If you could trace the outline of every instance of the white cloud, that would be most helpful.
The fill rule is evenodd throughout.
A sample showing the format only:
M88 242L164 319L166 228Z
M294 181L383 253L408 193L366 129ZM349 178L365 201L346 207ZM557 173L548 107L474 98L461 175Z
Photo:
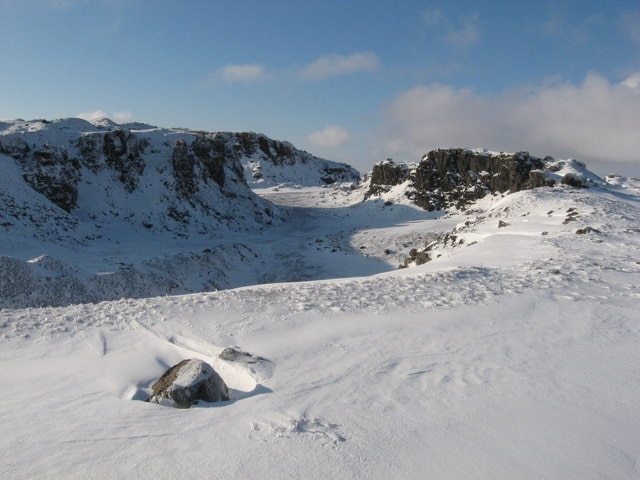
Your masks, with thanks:
M415 87L401 94L386 107L384 124L376 136L376 147L373 154L380 158L399 156L405 160L416 161L430 149L441 147L483 147L500 151L528 150L535 155L551 155L558 158L574 157L585 162L593 169L593 165L615 162L637 165L640 171L640 87L640 74L634 74L620 84L612 84L599 75L589 75L579 86L567 83L546 86L536 90L505 92L495 97L479 95L470 90L435 84Z
M309 140L312 145L320 147L337 147L342 145L349 139L350 135L343 127L336 125L328 125L323 129L313 133L309 136Z
M128 111L124 111L116 112L109 113L103 110L95 110L95 111L80 113L76 115L77 118L81 118L87 120L93 120L103 118L108 118L112 120L117 123L124 123L132 121L133 116L132 112Z
M478 14L465 19L462 23L462 28L458 29L450 29L443 37L444 42L452 46L459 48L467 48L477 43L480 38L480 31L478 25Z
M633 90L635 90L640 91L640 72L636 72L625 79L621 84L622 85Z
M362 52L345 56L337 54L331 54L320 57L316 60L302 69L301 74L303 77L315 80L323 80L330 77L362 72L374 72L380 70L381 66L378 58L373 52Z
M228 83L249 83L265 79L267 76L267 72L263 66L256 64L230 64L225 66L216 72L216 76Z

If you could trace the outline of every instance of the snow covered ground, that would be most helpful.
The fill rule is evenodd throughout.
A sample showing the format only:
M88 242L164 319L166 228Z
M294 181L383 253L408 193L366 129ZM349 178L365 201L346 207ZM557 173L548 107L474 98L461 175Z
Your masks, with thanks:
M202 294L148 298L50 308L4 310L0 312L0 381L4 394L0 407L0 478L288 478L587 479L640 477L640 321L640 181L617 178L604 185L582 190L560 186L485 198L472 210L457 214L428 213L403 204L384 205L381 200L361 202L350 189L266 189L260 193L276 203L293 206L291 224L277 225L263 241L279 260L261 272L265 281L279 281L283 264L307 281L264 284ZM233 401L178 410L144 402L152 383L171 365L193 356L211 363L233 391ZM457 237L435 244L430 263L393 271L407 254L446 233ZM268 359L256 364L234 363L217 358L228 345Z

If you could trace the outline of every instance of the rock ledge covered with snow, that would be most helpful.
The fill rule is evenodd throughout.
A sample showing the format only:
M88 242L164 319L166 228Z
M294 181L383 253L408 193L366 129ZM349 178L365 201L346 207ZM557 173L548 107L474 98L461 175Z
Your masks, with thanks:
M552 157L539 158L532 156L527 152L509 153L497 153L476 149L451 148L434 150L424 155L420 162L413 164L397 164L391 160L380 162L373 167L367 197L382 195L390 191L394 186L403 185L405 196L418 206L430 211L454 207L460 209L490 193L513 193L521 190L553 185L561 183L577 187L585 187L589 181L593 180L582 164L573 160L556 162ZM568 167L568 171L561 172Z

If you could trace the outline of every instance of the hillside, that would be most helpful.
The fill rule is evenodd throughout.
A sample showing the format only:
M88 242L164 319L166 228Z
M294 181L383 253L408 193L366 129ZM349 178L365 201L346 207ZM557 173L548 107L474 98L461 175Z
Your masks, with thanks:
M640 278L640 181L613 176L582 189L561 184L503 195L487 195L460 212L426 211L399 195L396 201L374 198L367 201L349 188L272 189L264 193L273 202L296 214L296 229L279 231L278 242L287 254L263 273L277 275L285 263L314 279L323 274L361 275L349 278L269 284L192 295L134 299L62 307L0 311L0 380L4 389L0 428L0 476L18 479L40 477L90 478L137 477L209 478L216 475L234 478L437 478L442 479L637 478L640 446L637 400L640 396L640 330L637 318ZM205 359L218 371L231 390L233 400L178 410L143 402L156 378L169 366L190 357ZM430 262L388 271L412 250L430 244ZM218 356L229 345L265 359L253 364L225 360ZM310 237L299 230L315 226ZM386 264L386 273L372 274Z
M105 118L92 123L79 119L2 122L0 131L0 307L52 305L211 290L260 282L262 265L281 253L247 244L245 238L258 236L264 228L281 224L288 214L254 193L251 188L279 185L327 185L358 181L360 175L348 166L317 158L288 144L253 133L199 132L182 129L164 129L138 123L119 125Z

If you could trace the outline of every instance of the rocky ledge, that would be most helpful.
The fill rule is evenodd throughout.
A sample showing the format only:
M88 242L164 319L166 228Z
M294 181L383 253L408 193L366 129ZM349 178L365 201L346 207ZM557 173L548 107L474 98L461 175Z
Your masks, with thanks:
M424 155L420 162L414 164L396 163L391 160L380 162L373 167L367 197L382 195L395 186L405 184L405 195L415 204L429 211L450 208L464 209L466 205L491 193L512 193L521 190L553 185L559 182L576 187L586 187L587 179L574 172L560 174L567 162L557 162L551 157L540 158L532 156L527 152L520 152L512 154L457 148L433 150ZM569 163L579 163L571 159Z

